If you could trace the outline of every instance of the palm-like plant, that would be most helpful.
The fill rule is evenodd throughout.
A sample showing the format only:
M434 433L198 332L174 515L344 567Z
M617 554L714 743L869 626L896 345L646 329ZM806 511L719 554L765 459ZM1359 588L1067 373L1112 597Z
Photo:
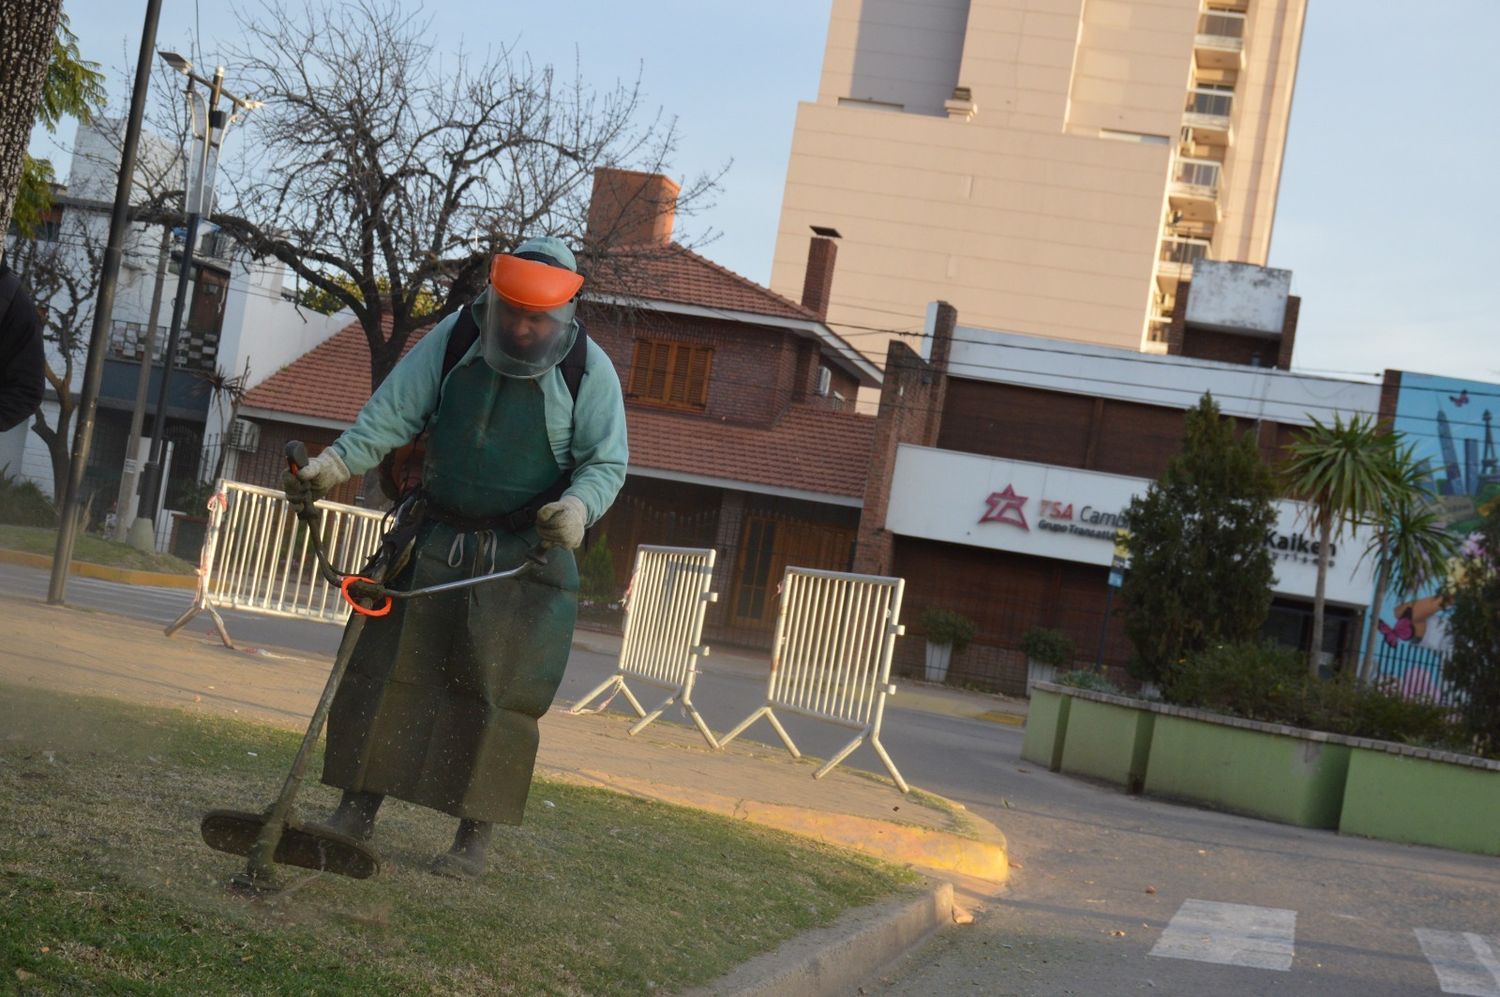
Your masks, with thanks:
M1399 598L1407 598L1444 577L1449 559L1457 552L1459 539L1448 531L1432 500L1426 462L1417 459L1412 446L1397 446L1392 455L1395 487L1394 504L1372 522L1376 532L1364 554L1375 557L1377 583L1371 610L1372 622L1380 611L1388 588L1393 588ZM1378 630L1371 622L1359 672L1360 681L1366 681L1373 675L1373 657Z
M1316 587L1309 669L1316 676L1323 640L1326 578L1332 540L1352 526L1381 518L1383 511L1393 508L1402 487L1395 468L1396 439L1373 419L1357 415L1346 422L1336 413L1330 426L1317 420L1287 447L1288 456L1281 469L1292 497L1309 504L1311 522L1318 534Z

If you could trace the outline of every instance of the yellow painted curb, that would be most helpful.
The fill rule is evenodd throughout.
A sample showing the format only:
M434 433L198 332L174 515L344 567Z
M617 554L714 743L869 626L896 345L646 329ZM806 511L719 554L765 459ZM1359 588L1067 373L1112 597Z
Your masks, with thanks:
M978 714L973 719L1010 726L1024 726L1026 722L1026 715L993 710Z
M996 883L1005 883L1010 873L1005 835L987 824L985 841L937 829L918 827L851 815L821 812L805 808L717 795L592 771L549 771L547 775L560 780L604 787L631 795L712 812L793 833L890 861L958 873ZM979 818L969 815L971 821L981 822Z
M118 568L76 560L71 562L70 571L72 575L134 585L192 589L197 587L197 575L168 573ZM0 563L10 563L45 569L51 569L53 559L45 555L0 548Z

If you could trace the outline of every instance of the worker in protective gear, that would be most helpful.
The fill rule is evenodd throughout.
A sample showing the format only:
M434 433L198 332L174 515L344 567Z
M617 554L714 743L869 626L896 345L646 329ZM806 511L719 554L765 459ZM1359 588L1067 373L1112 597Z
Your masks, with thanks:
M552 702L571 648L579 580L573 550L612 503L626 476L627 444L622 392L613 365L601 348L589 340L581 381L566 383L560 366L583 334L573 315L583 282L571 252L558 238L533 238L493 260L488 288L469 308L480 333L448 374L442 374L447 343L462 315L444 319L399 362L361 411L353 426L287 481L287 497L299 505L374 467L383 456L427 429L415 543L409 564L386 584L407 590L517 566L538 543L548 546L546 562L511 579L395 603L388 616L368 618L331 708L323 781L345 792L328 825L363 840L371 836L380 802L389 794L460 818L452 848L434 861L434 871L457 877L482 875L494 824L520 824L529 789L538 741L537 721Z

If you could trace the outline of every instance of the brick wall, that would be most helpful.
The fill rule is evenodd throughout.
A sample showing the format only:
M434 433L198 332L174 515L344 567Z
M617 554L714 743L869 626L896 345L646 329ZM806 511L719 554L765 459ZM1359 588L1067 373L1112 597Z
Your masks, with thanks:
M837 244L832 239L819 236L811 240L801 300L801 304L826 320L830 300L837 253Z
M1287 370L1291 368L1300 309L1300 297L1289 295L1279 339L1241 335L1193 327L1186 325L1186 312L1192 285L1190 281L1179 285L1166 338L1167 354L1229 363L1264 366Z
M639 338L686 343L713 348L706 417L736 424L763 426L771 425L792 401L798 384L798 339L790 332L720 320L668 314L643 310L627 311L589 309L583 318L590 334L609 355L627 392L634 341ZM815 366L803 377L815 377Z
M1184 332L1181 355L1185 357L1251 366L1271 367L1278 359L1280 345L1278 341L1269 338L1237 334L1188 326Z
M948 384L947 399L936 445L944 449L1014 460L1020 460L1155 479L1181 447L1185 429L1183 410L1111 399L1093 398L1049 390L952 378ZM1273 465L1285 457L1285 446L1294 439L1299 427L1271 422L1235 418L1239 431L1254 433L1264 460Z
M1392 428L1397 413L1402 377L1402 372L1398 370L1387 369L1382 380L1382 384L1378 415L1379 419L1387 429Z
M1291 370L1292 359L1296 338L1297 327L1300 314L1300 307L1301 299L1297 296L1289 296L1281 338L1280 348L1276 362L1276 367L1285 370Z
M1020 695L1025 689L1026 661L1019 645L1026 632L1036 626L1060 630L1075 642L1074 668L1092 668L1102 652L1102 663L1122 675L1132 650L1124 632L1120 601L1108 594L1106 567L898 536L894 544L894 573L907 579L902 615L907 631L896 663L905 674L921 675L926 642L920 616L928 608L957 611L977 623L975 642L953 657L948 682Z
M305 442L310 457L319 453L339 436L339 430L254 419L260 426L259 442L255 451L238 453L232 479L245 483L280 489L286 468L285 446L291 439ZM328 495L333 502L348 504L383 504L384 500L372 478L353 478Z
M939 303L930 363L898 340L892 340L888 349L871 458L857 540L854 571L885 576L892 573L894 535L884 528L897 449L901 443L936 446L948 386L947 363L957 312L946 302Z

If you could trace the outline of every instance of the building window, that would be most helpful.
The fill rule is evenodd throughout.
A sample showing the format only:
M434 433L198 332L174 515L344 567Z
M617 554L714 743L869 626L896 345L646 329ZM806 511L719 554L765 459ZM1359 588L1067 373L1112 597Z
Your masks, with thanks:
M712 348L675 342L637 339L634 344L627 395L632 400L678 408L701 410L706 407L709 377L713 352Z

